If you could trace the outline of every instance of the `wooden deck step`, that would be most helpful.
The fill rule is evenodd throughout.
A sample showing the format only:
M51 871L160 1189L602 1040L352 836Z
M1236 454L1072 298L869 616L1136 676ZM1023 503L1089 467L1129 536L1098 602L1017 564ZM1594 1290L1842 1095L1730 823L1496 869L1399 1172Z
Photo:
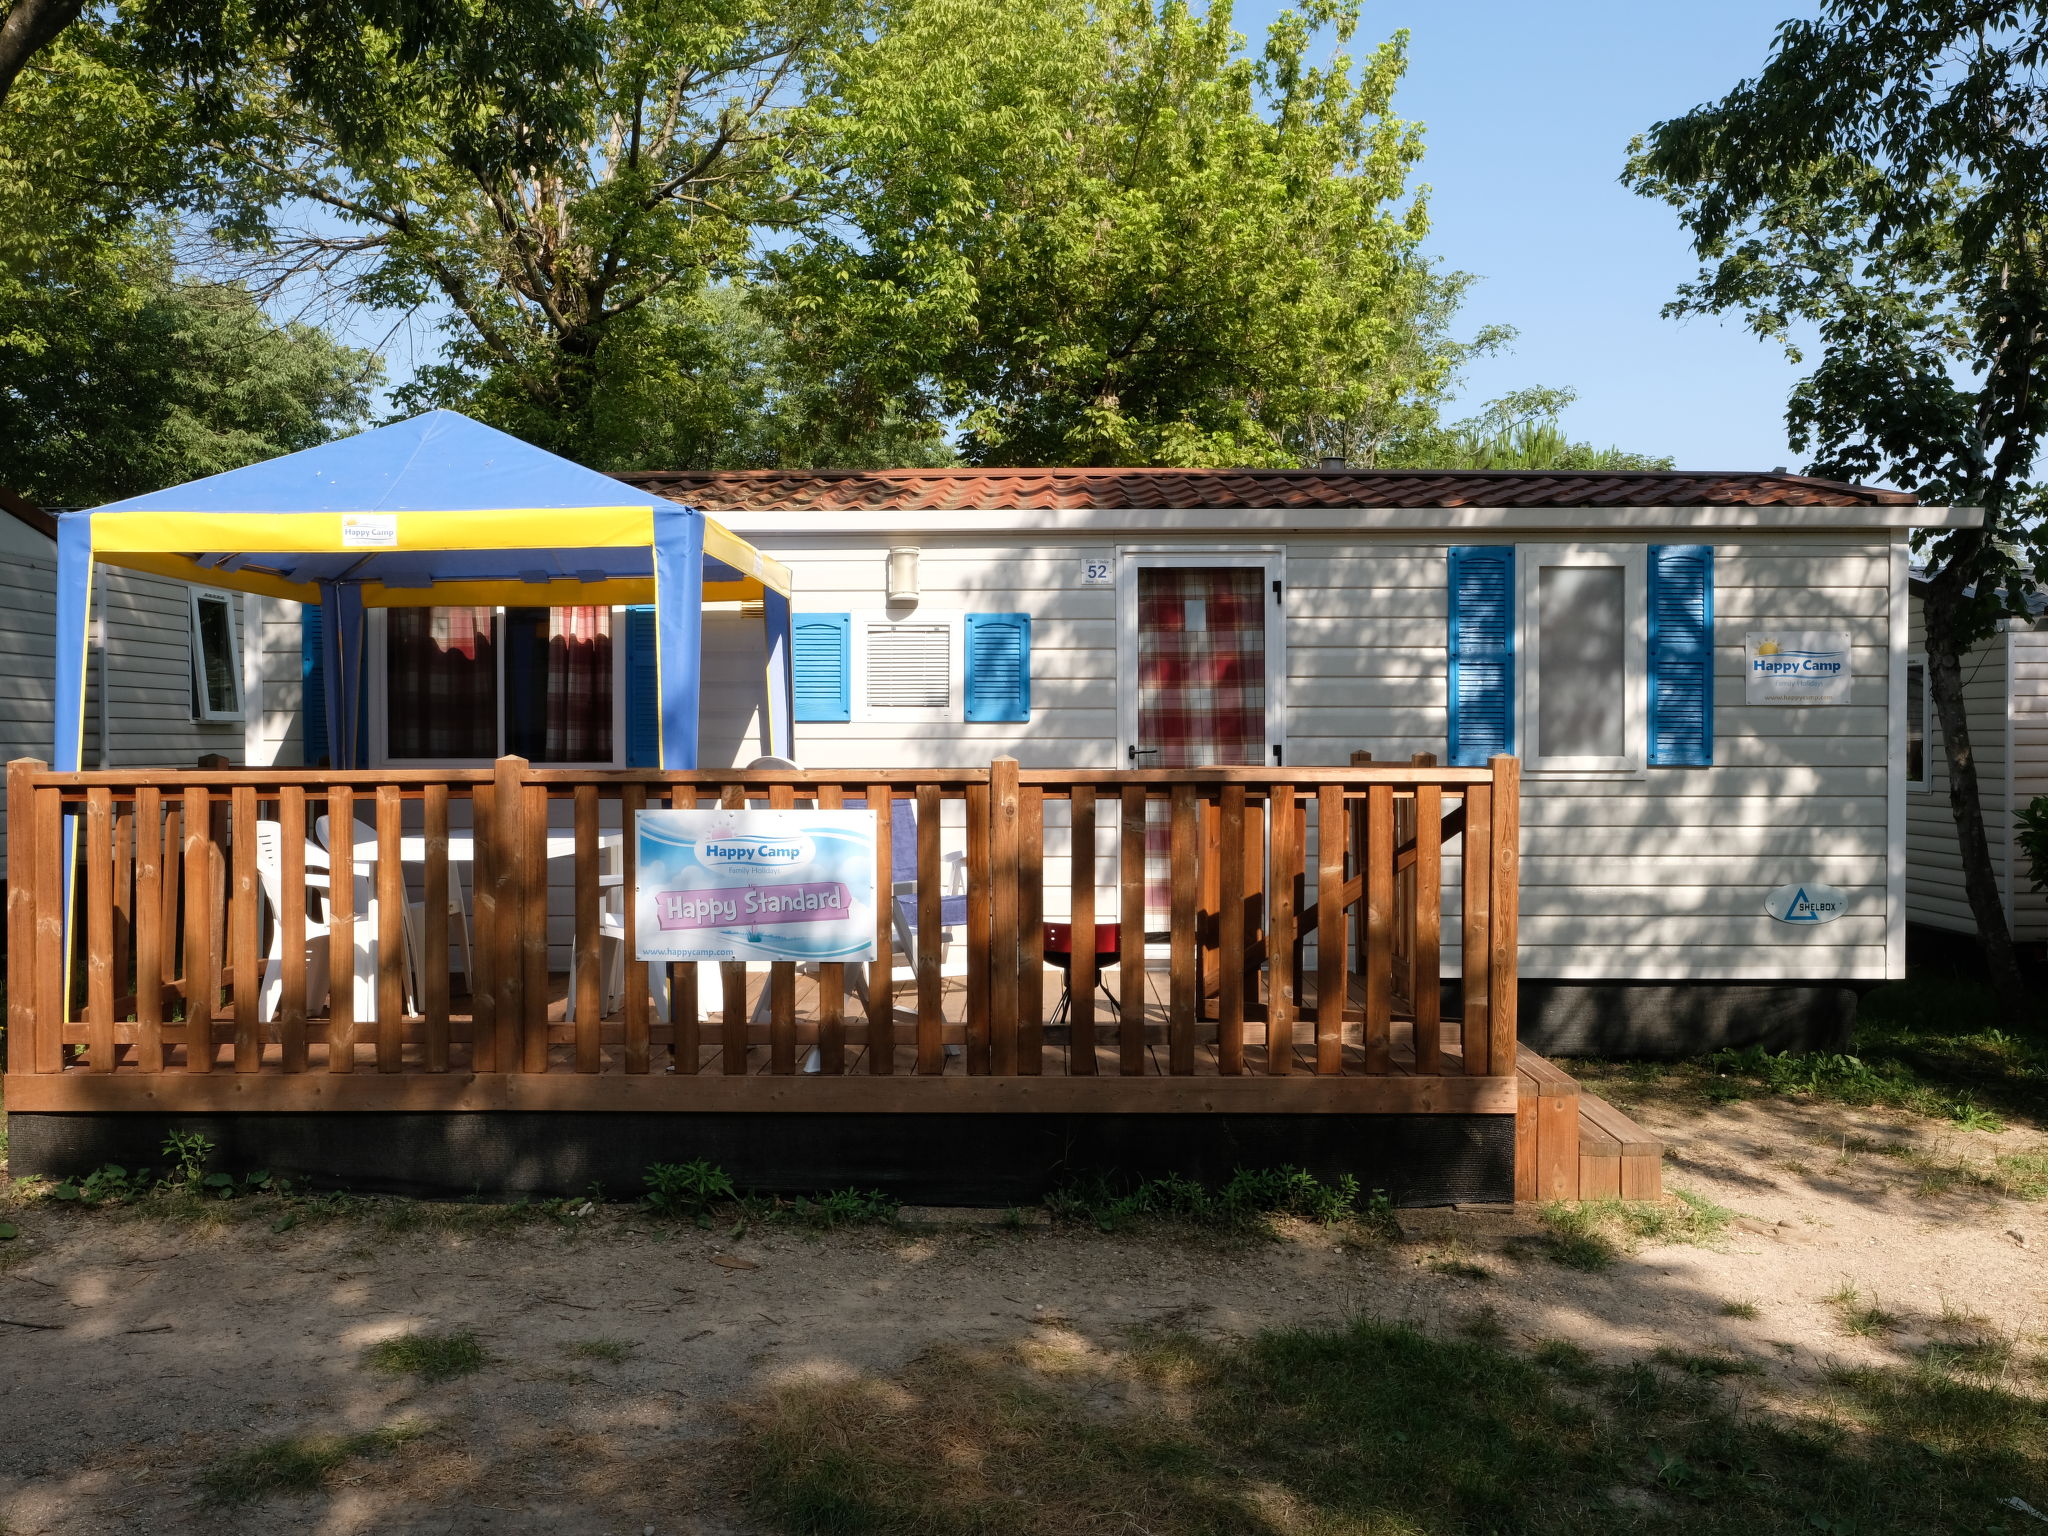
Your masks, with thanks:
M1516 1199L1525 1201L1614 1198L1651 1201L1662 1197L1662 1144L1604 1099L1588 1091L1556 1065L1523 1046L1517 1058Z

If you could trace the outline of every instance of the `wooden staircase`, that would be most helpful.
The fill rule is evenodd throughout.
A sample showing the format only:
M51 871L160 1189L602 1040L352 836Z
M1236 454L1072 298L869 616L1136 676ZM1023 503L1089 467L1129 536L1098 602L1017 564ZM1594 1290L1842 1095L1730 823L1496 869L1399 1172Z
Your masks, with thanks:
M1551 1062L1522 1045L1517 1055L1518 1105L1516 1125L1515 1196L1518 1201L1616 1198L1654 1201L1662 1197L1662 1144L1609 1103L1589 1091Z

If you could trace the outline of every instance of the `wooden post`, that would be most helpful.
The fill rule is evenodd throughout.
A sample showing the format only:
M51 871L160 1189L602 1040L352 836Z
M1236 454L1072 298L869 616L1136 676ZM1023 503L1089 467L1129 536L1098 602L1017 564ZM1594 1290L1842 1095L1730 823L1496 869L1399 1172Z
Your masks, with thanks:
M968 1074L987 1075L991 1060L991 926L989 854L991 811L991 792L988 782L966 786L967 912L966 1040L964 1057Z
M1169 799L1170 938L1168 1032L1168 1066L1172 1075L1191 1075L1194 1070L1194 1028L1198 1005L1197 916L1201 877L1198 861L1199 813L1195 785L1174 784Z
M355 869L353 823L353 790L347 785L333 785L328 792L330 874L328 1070L332 1073L353 1073L355 1064L354 951L355 897ZM205 791L186 791L189 850L192 796ZM188 888L191 879L188 856ZM188 968L188 995L191 984Z
M1269 789L1269 805L1271 849L1270 916L1267 944L1268 996L1267 1073L1281 1076L1293 1072L1293 1032L1296 1004L1294 961L1296 936L1295 867L1299 860L1301 843L1300 815L1293 784L1276 784Z
M582 784L573 790L574 866L574 934L576 989L570 1004L574 1011L574 1068L581 1073L596 1073L601 1067L601 1017L603 1010L603 976L600 935L599 809L596 785Z
M233 968L234 1070L244 1074L260 1071L264 1041L258 1007L261 982L260 921L261 904L256 847L257 804L255 786L240 783L231 790L231 826L232 884L230 934Z
M893 1075L895 1068L893 923L897 904L893 885L907 874L893 868L893 789L887 782L868 785L865 797L876 818L876 958L870 965L868 995L868 1070L871 1075Z
M648 1074L651 1066L650 1011L650 964L636 958L638 909L637 894L637 816L644 807L646 791L640 784L623 785L621 795L623 922L625 956L623 967L625 983L623 1055L624 1071L631 1076ZM671 997L670 1019L673 1030L674 1010Z
M1067 981L1069 1032L1068 1071L1070 1075L1097 1075L1094 994L1097 986L1096 889L1096 792L1091 786L1075 785L1070 803L1070 950Z
M1387 1075L1391 1070L1391 1009L1394 971L1395 863L1393 786L1375 783L1368 791L1367 831L1364 877L1367 936L1364 960L1366 1004L1363 1034L1366 1072Z
M1441 852L1442 791L1438 785L1420 785L1416 791L1416 858L1414 868L1414 933L1412 945L1412 1014L1414 1022L1414 1061L1417 1074L1441 1073L1441 977L1440 936L1442 899Z
M115 1068L115 1032L113 1015L112 906L112 818L111 791L97 786L87 791L85 822L85 890L89 1039L88 1066L93 1073L111 1073Z
M1120 953L1119 970L1119 1068L1121 1075L1140 1075L1145 1071L1146 1051L1145 1029L1146 985L1144 954L1147 892L1145 886L1147 798L1142 786L1125 784L1122 794L1119 846L1121 882L1119 908Z
M550 821L547 787L539 782L523 785L524 899L520 924L523 1002L521 1072L542 1073L549 1071L549 938L547 841Z
M769 988L770 1010L770 1073L777 1075L793 1075L796 1068L795 964L789 961L774 961L770 963ZM769 805L771 810L793 810L795 803L793 786L786 784L775 784L769 788Z
M450 798L447 784L429 784L424 788L423 822L424 870L423 887L424 909L422 947L423 1066L429 1074L448 1071L450 1038L449 933L450 888L448 807ZM475 966L475 936L470 937L469 964ZM465 978L474 989L474 975Z
M30 867L34 884L36 951L33 973L35 988L34 1071L45 1074L64 1070L64 1035L70 1003L66 979L66 925L63 860L63 811L60 791L51 785L34 789L33 842L37 854Z
M46 766L39 760L26 758L10 761L7 771L8 838L8 983L7 992L9 1067L15 1071L36 1071L37 999L35 962L37 910L35 896L39 873L33 776Z
M721 1068L724 1076L745 1075L747 1070L748 1024L746 989L746 966L742 963L725 962L719 966L721 1001ZM727 784L721 792L720 807L728 809L744 809L746 802L744 787L737 784Z
M502 1070L498 1053L498 1002L501 952L497 906L498 840L495 823L497 796L495 783L468 788L473 856L471 868L472 925L471 974L466 979L470 994L470 1068L475 1074Z
M134 829L136 864L135 974L136 978L136 1037L133 1055L141 1071L154 1073L163 1070L162 1024L164 945L164 829L162 791L158 786L143 786L137 790ZM30 816L24 804L24 820Z
M1462 836L1462 978L1463 1012L1461 1043L1466 1075L1490 1075L1490 1057L1488 960L1491 944L1490 898L1492 867L1491 845L1492 797L1490 785L1476 784L1466 786L1464 829Z
M817 982L817 1043L820 1073L824 1075L843 1075L845 1066L844 988L846 967L844 961L820 964ZM842 809L844 796L841 785L823 784L818 787L817 805L822 812ZM878 906L887 903L887 891L878 888Z
M495 760L490 815L492 846L494 967L495 975L493 1065L499 1073L520 1070L520 1034L524 1011L524 970L520 932L524 918L527 845L522 781L529 765L524 758L509 756Z
M1516 757L1503 754L1489 760L1494 773L1491 843L1491 901L1488 967L1489 993L1490 1064L1493 1075L1506 1076L1515 1072L1518 989L1519 767Z
M1347 940L1343 896L1348 820L1344 808L1343 786L1325 783L1317 789L1317 936L1318 953L1315 1033L1317 1074L1330 1075L1342 1073L1343 1024L1348 996ZM1368 990L1367 1015L1367 1071L1373 1070L1370 1061L1371 1002ZM1368 963L1368 989L1373 968L1363 952L1360 959Z
M1032 785L1021 791L1019 834L1019 1006L1018 1073L1025 1075L1041 1075L1043 1067L1044 1005L1044 789Z
M941 958L941 797L938 785L928 784L916 786L916 867L914 874L917 932L917 983L918 1013L916 1049L917 1073L935 1075L944 1071Z
M212 1024L218 989L213 928L215 923L210 798L205 787L187 787L183 797L185 900L184 941L186 1071L209 1072L213 1065Z
M305 789L291 784L280 791L279 816L281 850L280 865L280 911L274 914L279 926L281 993L276 1013L283 1072L302 1073L308 1069L307 1022L308 979L307 974L305 863L307 834Z
M402 804L397 785L378 785L375 791L375 827L377 858L374 888L378 911L377 930L378 959L376 992L378 1012L375 1042L377 1072L390 1075L402 1071L406 966L405 926L407 898L403 874L401 812Z
M1242 784L1227 784L1221 789L1219 813L1218 978L1218 1071L1225 1075L1238 1075L1244 1071L1243 1042L1246 999L1244 953L1248 940L1246 916L1246 791Z
M998 1076L1017 1076L1020 1011L1020 936L1019 931L1020 795L1017 759L1005 756L993 759L990 769L989 849L988 854L990 927L989 1056L984 1070Z

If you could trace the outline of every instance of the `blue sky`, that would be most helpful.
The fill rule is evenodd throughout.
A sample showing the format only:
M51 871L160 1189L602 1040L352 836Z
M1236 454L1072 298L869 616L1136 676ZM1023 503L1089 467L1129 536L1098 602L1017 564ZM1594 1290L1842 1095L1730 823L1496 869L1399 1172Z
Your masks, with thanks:
M1427 150L1419 178L1432 186L1432 249L1447 265L1479 275L1464 313L1468 326L1503 321L1521 332L1512 351L1474 365L1464 399L1471 406L1530 383L1574 387L1580 396L1564 422L1574 436L1673 457L1685 468L1764 469L1798 462L1785 443L1782 406L1797 372L1775 345L1757 341L1735 322L1664 320L1658 311L1695 268L1672 212L1627 191L1616 181L1632 135L1722 94L1762 65L1778 22L1816 9L1804 0L1567 0L1367 0L1358 49L1405 28L1411 33L1409 70L1396 110L1427 127ZM1235 20L1255 50L1280 2L1240 3Z

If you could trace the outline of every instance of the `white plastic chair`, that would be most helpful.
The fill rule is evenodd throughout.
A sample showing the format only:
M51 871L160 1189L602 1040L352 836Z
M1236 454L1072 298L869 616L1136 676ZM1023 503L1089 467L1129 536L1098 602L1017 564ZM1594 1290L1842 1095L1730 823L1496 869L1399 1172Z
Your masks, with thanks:
M405 1006L410 1013L422 1012L425 901L408 901L401 915L405 946L405 961L408 992ZM469 915L457 863L449 862L449 902L450 934L460 952L462 974L466 987L474 988L473 951ZM375 879L368 879L357 895L358 924L369 923L368 933L373 936L377 931L377 900ZM328 851L333 847L328 816L316 817L313 832ZM375 831L369 823L356 822L357 836ZM332 853L322 852L322 858L330 858Z
M260 820L256 823L257 872L262 893L273 918L258 1003L259 1021L272 1022L282 998L283 933L282 916L287 895L283 890L282 846L283 830L280 822ZM332 893L326 851L310 841L306 844L304 888L314 893L316 910L305 917L304 934L307 969L307 1009L315 1012L327 1000L329 973L329 897ZM305 891L290 893L289 899L306 904Z

